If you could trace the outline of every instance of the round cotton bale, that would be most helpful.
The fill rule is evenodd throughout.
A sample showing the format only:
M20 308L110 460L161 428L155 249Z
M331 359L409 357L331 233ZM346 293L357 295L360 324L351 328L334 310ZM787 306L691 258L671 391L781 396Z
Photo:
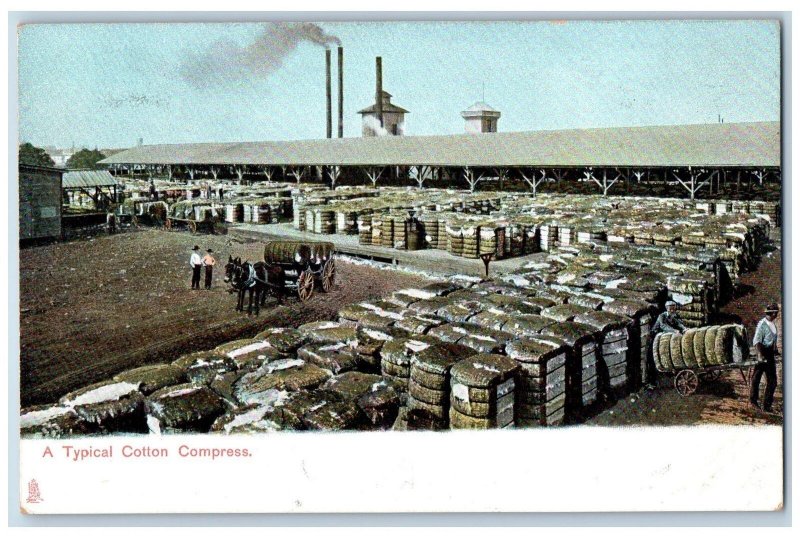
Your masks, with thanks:
M415 381L412 376L409 382L408 392L410 396L420 401L434 405L442 405L448 400L448 392L441 390L430 389Z
M720 365L721 363L716 356L715 347L716 339L718 330L718 326L711 326L706 328L706 332L704 338L704 344L706 359L712 365Z
M695 330L692 337L692 346L693 348L695 361L699 367L706 367L711 365L706 355L705 346L705 335L708 328L702 327Z
M306 264L312 255L311 247L306 243L295 241L272 241L265 244L264 251L264 261L268 263L289 263L296 262L302 264Z
M671 338L669 333L660 333L656 335L653 346L655 363L657 369L662 372L671 372L673 369L672 363L670 359L670 344Z
M481 430L495 428L496 424L495 420L483 418L475 418L461 413L451 407L449 410L449 421L451 429L477 429Z
M718 364L722 365L731 363L733 360L733 350L736 325L731 324L720 326L717 330L714 347L714 351Z
M694 337L698 329L689 329L682 335L681 344L681 354L684 362L688 368L695 368L700 366L697 361L694 351Z
M147 422L152 432L156 433L180 431L208 432L214 421L225 412L226 407L222 399L207 387L191 384L185 384L164 388L150 395L147 399L145 405L148 417Z
M738 358L738 362L745 362L749 360L750 347L750 340L748 336L746 328L742 325L735 325L734 334L734 360ZM738 346L738 354L736 349Z
M184 381L184 371L177 366L170 364L157 364L144 366L125 371L113 377L113 381L138 384L140 392L145 395L149 394L167 386L175 385Z
M682 369L687 367L683 360L681 347L682 339L682 335L678 333L672 333L670 336L670 360L674 369Z
M418 384L431 390L444 391L449 390L449 376L437 374L433 374L420 369L413 364L412 365L410 371L410 379L412 379Z

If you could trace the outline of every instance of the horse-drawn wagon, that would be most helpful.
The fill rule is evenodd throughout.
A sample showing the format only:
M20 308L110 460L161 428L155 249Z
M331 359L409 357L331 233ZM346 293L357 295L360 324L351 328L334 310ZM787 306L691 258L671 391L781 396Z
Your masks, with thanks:
M265 245L264 254L264 261L268 267L280 267L285 272L285 288L296 291L299 298L303 303L313 296L316 283L326 293L333 288L336 272L334 257L334 243L327 242L271 241Z
M215 233L217 224L223 222L224 207L215 203L203 200L196 201L192 200L185 200L173 204L169 209L168 215L164 223L166 229L172 229L183 226L186 226L190 232L195 233L199 231L205 231L209 233Z

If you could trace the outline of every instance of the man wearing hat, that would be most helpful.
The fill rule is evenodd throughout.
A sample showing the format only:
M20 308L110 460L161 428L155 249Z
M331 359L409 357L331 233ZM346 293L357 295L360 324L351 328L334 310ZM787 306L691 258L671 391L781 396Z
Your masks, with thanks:
M205 290L211 290L212 276L213 268L216 262L213 256L213 249L208 249L206 254L203 258L202 262L205 269Z
M646 381L646 387L650 389L654 388L656 379L656 370L653 355L653 346L656 335L663 332L672 333L682 333L687 329L677 313L677 304L671 300L666 302L666 311L660 314L657 318L651 329L651 337L648 346L645 377Z
M775 323L779 311L778 304L771 304L765 308L765 316L758 322L753 341L759 357L759 363L754 367L750 391L750 402L753 407L759 408L758 399L762 373L766 378L766 384L762 409L767 412L771 412L774 395L777 384L776 362L775 358L777 347L777 329Z
M654 323L652 331L654 335L662 332L681 333L686 332L686 327L677 313L677 304L673 301L666 301L666 311L660 314Z
M200 289L200 277L201 269L203 265L203 261L199 253L200 247L196 245L192 248L192 253L190 259L190 265L192 269L192 274L191 289Z

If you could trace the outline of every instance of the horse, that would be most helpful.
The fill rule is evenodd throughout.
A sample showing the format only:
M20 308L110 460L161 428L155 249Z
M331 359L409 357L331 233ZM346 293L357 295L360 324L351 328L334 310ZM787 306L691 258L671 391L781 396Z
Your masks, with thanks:
M285 274L282 268L268 266L263 262L257 262L253 264L248 261L242 262L240 256L235 259L230 256L225 268L225 276L224 281L231 284L238 297L236 311L244 311L243 305L245 293L249 293L248 310L248 315L253 314L253 306L255 306L255 316L259 314L261 306L265 306L267 296L271 291L276 297L279 304L283 304L283 291L285 283Z

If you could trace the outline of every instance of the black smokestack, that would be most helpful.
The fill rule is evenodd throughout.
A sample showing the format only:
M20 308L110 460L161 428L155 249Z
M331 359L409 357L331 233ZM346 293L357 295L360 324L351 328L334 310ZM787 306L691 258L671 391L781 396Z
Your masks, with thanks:
M331 78L331 53L330 49L325 49L326 67L326 134L327 138L332 138L332 101Z
M385 126L384 125L382 98L382 59L380 56L376 58L376 113L381 127Z
M343 47L339 46L338 49L338 137L343 138L343 61L344 63L343 54Z

